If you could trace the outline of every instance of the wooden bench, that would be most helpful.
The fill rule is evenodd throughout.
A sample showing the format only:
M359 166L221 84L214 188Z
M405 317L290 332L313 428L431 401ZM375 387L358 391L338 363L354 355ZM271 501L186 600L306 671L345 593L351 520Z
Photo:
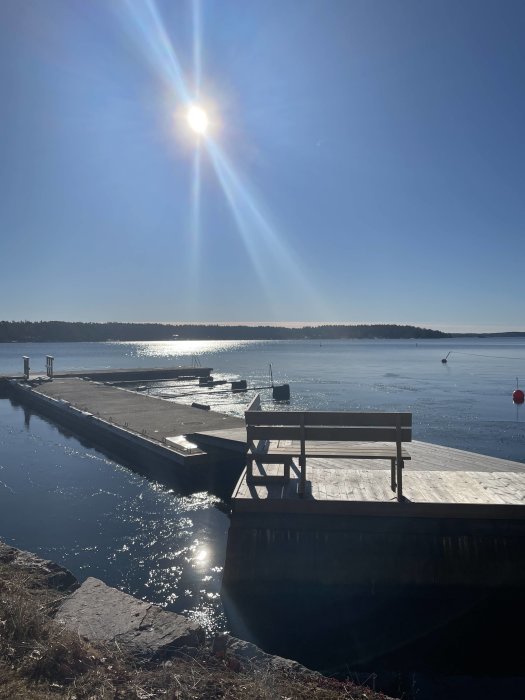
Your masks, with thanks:
M401 443L412 441L412 417L411 413L306 411L263 411L256 408L257 404L253 402L245 413L247 432L247 483L265 482L277 479L288 482L290 478L290 470L294 459L298 459L300 470L299 495L304 496L306 484L306 457L362 459L389 459L391 464L391 488L397 495L398 500L402 501L402 472L405 460L409 460L410 456ZM254 460L262 471L263 464L284 464L284 476L254 476L253 471Z

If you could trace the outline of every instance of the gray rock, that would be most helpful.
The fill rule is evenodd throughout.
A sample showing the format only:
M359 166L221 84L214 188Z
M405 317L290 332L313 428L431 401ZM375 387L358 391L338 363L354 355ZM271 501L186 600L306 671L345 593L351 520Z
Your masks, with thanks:
M144 602L107 585L95 578L88 578L77 590L62 603L56 616L57 620L62 621L67 627L89 640L114 643L119 647L133 654L149 660L161 658L169 655L174 650L183 646L194 647L203 644L206 636L201 626L176 613L166 611L152 604Z
M78 588L79 584L76 578L68 569L54 562L42 559L32 553L12 547L1 541L0 542L0 563L13 565L24 570L35 578L34 584L52 588L63 592L70 591Z
M268 670L291 673L295 675L310 676L319 676L321 675L317 672L307 668L295 661L275 655L267 654L254 644L228 635L227 638L226 653L233 656L241 661L248 661L252 666L263 667Z

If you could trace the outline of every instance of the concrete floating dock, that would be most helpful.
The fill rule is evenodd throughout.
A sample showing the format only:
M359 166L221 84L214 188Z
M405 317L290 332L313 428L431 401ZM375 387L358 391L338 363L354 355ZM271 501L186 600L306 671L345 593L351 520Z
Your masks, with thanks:
M111 368L90 370L86 369L62 371L53 371L53 378L66 378L79 377L103 382L107 381L122 382L147 380L156 381L172 379L197 378L209 378L212 370L211 368L190 366L179 366L164 368L131 368L117 369ZM0 382L10 379L24 380L25 376L18 373L0 375ZM48 375L31 372L29 382L39 378L46 379Z
M243 422L239 419L212 411L203 411L197 408L153 397L143 394L76 378L57 379L36 387L32 391L37 395L69 403L80 410L93 414L121 427L160 443L164 443L168 439L202 430L234 427Z
M170 375L167 370L129 370L105 372L84 371L63 376L57 375L52 380L27 382L12 379L3 381L12 397L78 434L88 438L117 457L123 457L138 466L140 471L156 478L179 481L186 490L199 490L206 488L228 496L242 469L243 461L239 454L231 455L226 446L201 447L190 438L197 431L238 428L244 423L238 418L157 398L85 378L99 378L127 381L130 376L139 381L188 376L194 368L178 368ZM195 368L209 373L209 369Z
M170 368L152 368L118 369L78 370L59 373L55 372L53 377L58 378L80 377L98 381L113 381L117 382L140 381L144 380L151 381L157 381L171 379L198 378L209 378L211 372L211 368L198 367L174 367Z

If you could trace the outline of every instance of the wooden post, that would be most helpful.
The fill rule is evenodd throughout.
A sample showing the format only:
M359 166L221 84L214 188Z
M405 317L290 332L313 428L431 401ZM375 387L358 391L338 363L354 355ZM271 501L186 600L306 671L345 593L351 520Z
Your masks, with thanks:
M404 466L403 459L399 459L397 465L397 501L403 501L402 480L402 471Z
M397 500L401 502L403 498L402 491L402 472L403 468L402 447L401 417L399 413L397 416L396 433L397 473Z
M27 381L29 379L30 369L29 362L30 358L27 356L23 356L24 377Z
M391 462L391 487L392 491L396 492L396 482L395 469L396 459L392 457Z
M291 458L289 458L285 457L284 470L284 475L285 483L289 483L290 479L290 474Z
M306 465L305 442L305 417L304 413L300 413L300 447L301 451L299 459L299 463L301 471L299 487L299 496L304 497L306 489Z

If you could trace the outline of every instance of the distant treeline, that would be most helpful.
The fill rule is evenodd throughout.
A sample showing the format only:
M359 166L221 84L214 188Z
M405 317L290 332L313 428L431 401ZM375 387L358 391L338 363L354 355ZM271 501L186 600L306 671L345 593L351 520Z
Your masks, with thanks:
M85 342L175 340L239 340L332 339L362 339L366 338L397 339L445 338L451 335L439 331L410 326L388 324L374 325L328 325L313 327L294 328L270 326L216 325L172 325L157 323L95 323L48 321L32 322L0 321L0 342Z

